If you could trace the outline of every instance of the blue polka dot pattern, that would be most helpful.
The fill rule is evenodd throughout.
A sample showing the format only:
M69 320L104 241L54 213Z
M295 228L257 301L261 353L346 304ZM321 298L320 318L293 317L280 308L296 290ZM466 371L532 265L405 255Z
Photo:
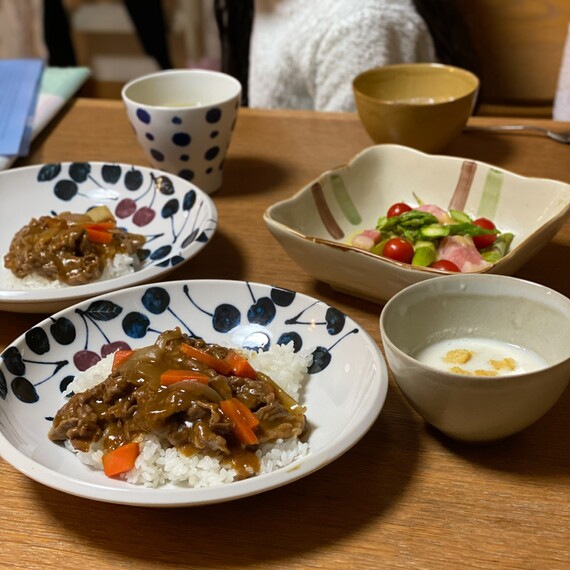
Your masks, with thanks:
M151 149L150 152L154 159L161 162L164 161L164 157L163 153L155 149Z
M212 147L205 152L204 158L207 160L212 160L218 155L220 151L220 147L214 146L216 147Z
M175 145L183 147L183 146L187 146L191 143L191 138L189 134L188 133L180 132L176 132L172 137L172 141Z
M222 113L221 109L217 108L212 108L207 112L206 117L206 121L209 123L216 123L221 119Z
M142 122L146 124L150 124L151 120L151 117L149 113L143 109L137 109L136 114L137 118Z
M188 169L184 169L179 171L178 175L182 178L186 180L191 181L194 177L194 172Z
M154 110L135 107L131 118L135 132L149 159L159 169L174 173L202 188L219 186L221 166L220 162L224 159L235 122L235 105L239 106L239 101L232 97L232 100L206 107L196 108L187 113L184 109L160 110L160 118Z

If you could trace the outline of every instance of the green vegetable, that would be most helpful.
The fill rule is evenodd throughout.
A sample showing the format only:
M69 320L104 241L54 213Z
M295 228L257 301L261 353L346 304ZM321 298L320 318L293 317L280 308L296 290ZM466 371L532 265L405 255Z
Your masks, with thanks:
M436 223L438 222L437 218L430 213L417 210L410 210L398 216L387 218L384 216L380 218L377 223L377 229L382 232L387 231L401 231L404 229L408 229L419 228L425 225Z
M471 224L472 222L471 218L465 213L461 211L452 209L451 210L450 208L449 213L451 217L455 222L462 223L466 223Z
M507 232L499 235L493 245L486 248L480 252L482 257L487 261L491 263L496 263L500 259L505 256L508 251L514 236L512 233Z
M377 224L376 229L380 231L383 237L402 237L413 243L421 239L421 228L424 226L437 223L437 218L430 213L416 210L411 210L400 215L388 218L384 217L379 218Z
M437 239L445 237L450 234L450 225L440 225L442 224L432 224L422 227L420 231L421 235L424 239Z
M412 261L412 265L426 267L430 265L435 261L436 255L436 248L434 243L429 241L420 241L415 244L415 248L414 255Z
M372 248L371 251L373 253L381 256L383 253L384 247L387 241L389 241L389 237L381 241Z
M473 236L477 236L491 234L500 234L499 230L491 230L483 228L472 223L457 223L455 224L451 224L448 226L449 230L449 235Z

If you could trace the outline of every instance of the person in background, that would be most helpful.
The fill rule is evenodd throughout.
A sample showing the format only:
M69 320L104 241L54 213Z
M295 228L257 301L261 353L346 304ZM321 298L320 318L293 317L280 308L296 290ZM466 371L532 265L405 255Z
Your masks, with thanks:
M253 107L272 108L294 108L333 111L351 111L355 109L352 87L352 79L364 70L392 63L440 61L473 68L468 49L458 50L454 45L464 31L451 11L448 0L318 0L247 0L237 3L226 0L215 0L215 9L222 45L222 69L240 80L246 94L245 103Z
M47 51L44 41L42 24L43 0L20 0L16 2L12 0L0 0L0 59L34 58L47 59Z
M237 2L230 0L214 0L214 11L220 39L221 49L221 70L236 78L242 85L242 105L248 106L248 84L250 39L254 16L254 0L242 0Z
M167 26L164 15L162 0L122 0L133 24L142 47L147 55L153 58L160 69L169 69L173 67L170 56L166 35ZM70 18L67 9L63 0L43 0L43 35L48 55L48 64L52 66L65 67L78 65L73 42Z

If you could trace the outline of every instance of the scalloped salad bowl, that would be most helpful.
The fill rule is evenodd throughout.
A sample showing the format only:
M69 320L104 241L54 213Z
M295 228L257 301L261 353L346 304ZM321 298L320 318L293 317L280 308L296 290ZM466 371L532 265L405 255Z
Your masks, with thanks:
M375 422L383 406L388 390L387 367L377 343L352 319L338 310L307 295L264 284L239 281L209 280L188 280L143 285L102 295L70 307L42 321L17 339L2 353L0 364L0 455L9 463L34 480L67 493L99 501L144 506L192 506L226 501L263 492L295 481L329 464L358 442ZM299 403L306 407L308 453L283 467L243 480L203 487L169 483L155 488L106 477L103 472L84 464L64 446L49 439L48 433L57 410L67 401L64 393L78 371L83 371L117 348L139 348L152 344L159 333L177 327L187 334L229 347L252 349L265 354L277 345L292 344L292 351L312 357L299 394Z
M417 204L414 194L425 203L464 211L473 217L488 217L503 232L512 232L514 236L509 252L497 262L478 273L512 274L552 239L570 216L570 185L558 181L523 177L485 163L455 157L430 155L403 146L387 144L372 146L358 154L347 164L324 173L290 198L270 206L263 215L267 227L291 258L310 275L329 284L336 290L383 304L406 286L443 274L440 270L413 266L379 256L349 245L350 237L364 229L375 228L377 220L395 203L402 202Z
M191 183L176 176L141 166L98 162L48 164L12 169L0 173L0 250L2 257L8 252L13 235L32 219L45 215L55 215L63 212L84 213L93 206L106 205L116 218L119 226L130 232L145 235L146 245L139 252L140 263L132 273L82 285L39 288L15 289L9 271L2 265L0 272L0 310L36 313L47 313L55 311L92 296L157 279L193 257L208 244L217 227L217 211L213 202L207 194Z

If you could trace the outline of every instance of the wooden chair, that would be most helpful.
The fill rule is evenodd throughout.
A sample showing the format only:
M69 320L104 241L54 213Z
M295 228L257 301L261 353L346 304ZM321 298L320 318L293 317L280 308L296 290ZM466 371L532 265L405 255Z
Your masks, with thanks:
M551 117L559 70L570 18L570 0L453 0L468 26L476 54L479 60L481 85L478 115L524 116L531 117Z

